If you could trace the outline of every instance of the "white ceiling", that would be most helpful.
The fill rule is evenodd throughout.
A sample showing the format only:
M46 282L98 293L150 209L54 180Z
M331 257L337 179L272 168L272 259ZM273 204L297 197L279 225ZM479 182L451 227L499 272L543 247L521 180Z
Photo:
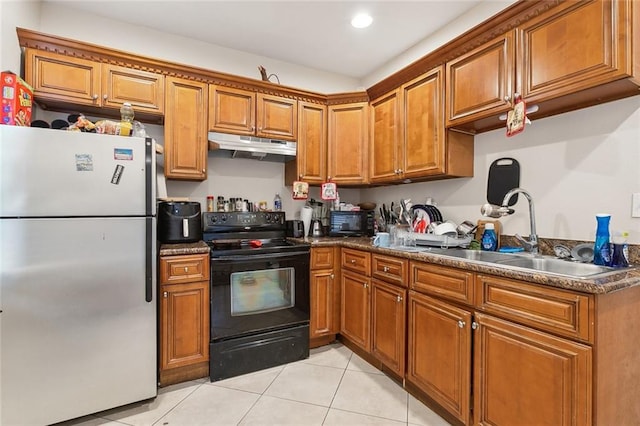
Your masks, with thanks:
M440 0L402 1L398 0L374 1L292 1L150 0L116 0L70 1L46 0L67 8L82 19L90 19L93 14L178 35L315 69L327 71L355 78L364 77L445 25L484 1L500 1L506 5L513 0ZM351 27L350 20L356 12L366 11L375 19L370 27L359 30Z

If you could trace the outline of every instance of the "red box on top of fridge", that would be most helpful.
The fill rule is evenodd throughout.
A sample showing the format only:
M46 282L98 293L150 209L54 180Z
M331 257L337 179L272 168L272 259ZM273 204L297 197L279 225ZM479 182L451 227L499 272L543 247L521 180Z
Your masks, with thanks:
M9 71L0 72L0 83L2 108L1 111L0 124L20 126L30 126L33 106L33 89L23 80L15 74Z

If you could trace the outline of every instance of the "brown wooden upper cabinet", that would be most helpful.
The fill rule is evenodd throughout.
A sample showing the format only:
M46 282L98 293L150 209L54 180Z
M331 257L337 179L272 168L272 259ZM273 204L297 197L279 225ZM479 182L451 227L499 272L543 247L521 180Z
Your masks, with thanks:
M164 130L165 162L164 171L166 178L189 180L205 180L207 176L207 156L208 150L206 110L208 92L206 83L174 77L166 77L167 109Z
M285 185L291 185L293 181L298 180L318 185L327 181L327 106L303 101L298 101L298 122L297 155L296 159L289 162L285 165Z
M328 106L328 153L327 168L328 180L345 185L360 185L368 183L368 102L357 102L348 104L332 105Z
M226 133L257 136L261 137L286 140L293 140L297 138L298 115L297 100L283 97L264 94L247 90L237 89L216 85L209 85L209 130Z
M460 177L473 175L473 138L467 135L450 133L445 130L444 119L444 90L443 83L444 67L440 66L404 84L398 89L371 102L370 130L371 134L370 163L370 183L389 183L407 180L424 180L436 177Z
M74 57L46 51L27 48L25 52L25 80L33 86L35 99L45 104L102 107L117 109L125 102L130 102L138 116L141 112L161 116L164 112L164 76L160 74Z
M532 114L531 119L543 117L636 94L638 90L638 82L633 80L638 48L632 41L637 31L638 20L632 19L639 14L633 0L610 1L592 0L576 2L566 2L519 24L516 28L481 45L446 64L446 125L457 129L472 132L494 129L505 125L499 116L507 111L515 94L520 94L529 105L539 104L539 112Z

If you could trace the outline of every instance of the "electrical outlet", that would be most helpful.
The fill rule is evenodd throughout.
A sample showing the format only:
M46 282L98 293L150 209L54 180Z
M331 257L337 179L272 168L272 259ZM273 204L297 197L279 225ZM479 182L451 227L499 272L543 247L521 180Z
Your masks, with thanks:
M633 193L632 196L632 202L631 217L636 218L640 218L640 193Z

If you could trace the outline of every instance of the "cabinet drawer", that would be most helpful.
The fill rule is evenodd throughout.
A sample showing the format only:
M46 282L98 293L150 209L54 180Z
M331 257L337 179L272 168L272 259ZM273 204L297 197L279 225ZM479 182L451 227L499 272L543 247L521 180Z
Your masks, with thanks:
M323 269L332 269L334 264L334 247L318 247L316 248L312 248L311 251L310 267L312 270Z
M452 300L460 301L469 304L473 304L474 298L473 273L451 268L443 267L420 262L411 262L411 276L410 280L412 289L428 294L437 295Z
M519 281L483 275L478 275L476 279L476 307L485 312L501 316L507 319L564 336L578 339L588 342L593 342L594 302L592 296L579 294L564 290L539 286Z
M209 254L203 254L201 255L167 256L160 259L160 284L166 284L193 282L209 280Z
M370 276L371 272L371 253L363 251L345 248L341 249L341 264L343 268L353 271L361 273L366 276Z
M407 259L396 258L396 257L373 254L372 257L372 276L387 282L403 287L408 287L408 267L409 263Z

